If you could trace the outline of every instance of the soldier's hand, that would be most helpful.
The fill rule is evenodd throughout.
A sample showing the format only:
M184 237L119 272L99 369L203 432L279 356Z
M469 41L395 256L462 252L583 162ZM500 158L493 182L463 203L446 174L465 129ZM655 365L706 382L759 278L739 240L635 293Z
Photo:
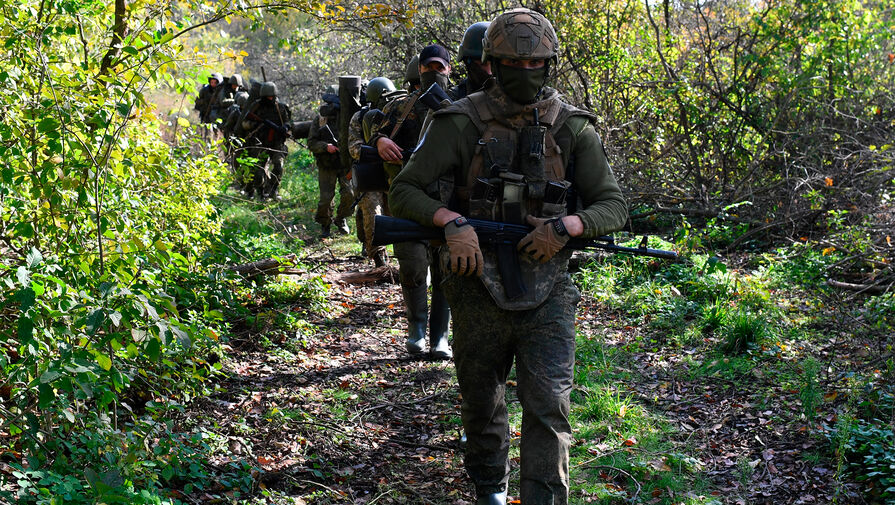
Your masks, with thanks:
M450 257L450 267L452 272L462 276L472 275L474 273L478 276L482 276L484 262L477 235L473 226L465 222L465 218L461 217L447 223L444 228L445 237ZM458 221L463 224L458 225Z
M542 263L546 263L558 252L563 248L570 238L561 218L555 218L551 219L539 218L529 215L526 220L534 229L520 240L516 249L530 255Z
M376 145L379 155L384 161L395 162L402 162L402 150L394 141L386 137L381 137L376 141Z
M333 144L328 144L326 148L327 152L331 154L333 154L339 152L339 148L335 145Z

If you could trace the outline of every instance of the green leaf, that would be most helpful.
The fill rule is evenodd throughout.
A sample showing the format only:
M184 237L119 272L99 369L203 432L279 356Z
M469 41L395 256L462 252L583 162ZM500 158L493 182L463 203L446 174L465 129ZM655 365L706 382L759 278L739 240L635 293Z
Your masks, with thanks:
M87 318L86 324L88 335L94 336L104 320L104 309L95 309Z
M55 390L48 384L42 383L38 385L39 395L39 407L43 409L49 407L55 401L56 397Z
M153 338L149 340L146 346L146 353L148 358L153 361L158 361L160 354L160 344L158 339Z
M113 324L116 328L119 327L122 319L122 315L119 311L115 311L108 315Z
M30 251L26 256L26 261L29 269L32 269L43 261L43 257L39 250L33 247L32 247Z
M28 270L23 266L19 266L16 274L20 284L25 288L29 287L30 281L30 274Z
M107 371L111 369L112 365L112 361L110 357L106 355L101 353L97 353L96 358L98 363L103 369Z
M40 383L47 384L53 381L59 377L63 375L61 371L57 370L48 370L41 375L40 379Z
M33 336L34 323L30 317L21 316L18 321L17 332L19 338L23 341L28 341L32 340Z
M121 50L124 52L128 54L133 55L135 56L139 54L138 50L132 46L126 46Z

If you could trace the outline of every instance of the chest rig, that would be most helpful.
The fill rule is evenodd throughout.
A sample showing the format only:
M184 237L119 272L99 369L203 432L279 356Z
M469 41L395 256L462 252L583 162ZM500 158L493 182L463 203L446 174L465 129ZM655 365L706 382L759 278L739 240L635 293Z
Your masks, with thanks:
M566 215L566 199L571 183L566 180L566 161L570 153L563 153L555 137L570 116L589 114L561 102L555 90L549 90L545 99L529 106L509 108L504 95L493 88L478 92L456 102L441 113L462 113L470 119L479 133L465 180L454 176L449 195L441 194L442 201L468 217L524 225L527 214L539 217L560 217ZM482 282L497 305L506 310L529 310L543 303L560 277L567 274L567 266L571 251L561 251L544 264L526 255L517 254L515 242L481 244L484 261ZM447 250L442 248L442 261L448 260ZM574 149L574 138L566 145ZM509 115L510 109L518 112Z
M524 225L527 214L542 217L560 217L565 214L565 199L570 183L565 180L565 166L561 150L554 137L568 115L568 111L559 99L547 100L523 108L517 115L507 117L495 110L501 106L483 92L469 95L470 117L480 133L465 181L458 181L462 186L457 188L461 211L470 217Z

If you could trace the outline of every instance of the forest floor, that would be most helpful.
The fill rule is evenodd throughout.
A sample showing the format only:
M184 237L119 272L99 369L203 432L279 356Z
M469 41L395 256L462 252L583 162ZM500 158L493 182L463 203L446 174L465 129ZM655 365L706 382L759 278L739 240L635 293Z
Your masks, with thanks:
M396 270L364 283L353 282L350 274L370 271L373 265L359 256L360 247L352 235L320 240L309 217L313 214L315 182L306 173L302 196L264 207L240 202L244 219L256 218L276 234L304 243L292 273L260 279L241 294L250 316L233 317L223 365L211 395L194 401L178 418L180 429L204 425L225 442L210 463L221 469L234 462L247 460L252 467L251 503L379 504L396 503L462 504L474 501L473 489L463 470L458 390L452 362L410 358L404 349L405 321ZM843 473L841 458L833 458L831 427L837 424L836 411L853 397L841 373L847 369L868 371L884 366L876 341L856 337L845 307L849 300L797 307L826 338L780 340L744 357L717 354L717 338L711 334L681 344L647 323L659 313L636 318L585 291L578 309L578 358L572 416L571 503L779 504L871 503ZM521 416L511 375L507 394L511 405L512 461L510 498L518 496L518 454ZM186 499L197 502L240 499L232 492L216 495L211 488ZM810 356L817 369L805 371L805 356Z

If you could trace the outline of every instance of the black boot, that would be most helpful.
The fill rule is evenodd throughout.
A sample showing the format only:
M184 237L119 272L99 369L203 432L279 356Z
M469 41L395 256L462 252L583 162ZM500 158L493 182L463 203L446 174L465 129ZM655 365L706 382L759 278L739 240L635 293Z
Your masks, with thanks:
M413 287L402 286L408 324L408 335L406 341L406 350L412 355L421 354L424 350L426 336L427 316L427 286L424 282L421 286Z
M442 291L436 287L433 287L432 301L430 310L429 321L429 332L430 354L431 358L437 360L446 360L452 358L452 352L448 340L450 321L450 309L446 299Z

